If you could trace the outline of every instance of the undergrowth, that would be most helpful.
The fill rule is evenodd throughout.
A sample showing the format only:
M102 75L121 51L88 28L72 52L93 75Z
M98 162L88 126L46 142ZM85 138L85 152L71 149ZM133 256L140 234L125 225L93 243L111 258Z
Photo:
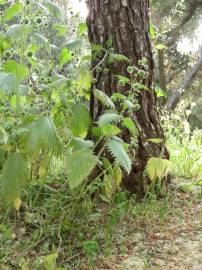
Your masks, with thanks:
M202 131L196 129L191 131L190 125L186 117L179 113L175 113L170 116L166 116L164 120L164 126L166 131L167 143L168 148L170 153L170 159L172 163L172 173L174 177L199 180L202 176Z
M141 202L137 202L136 198L130 196L126 191L120 191L115 195L111 204L107 204L95 198L94 199L87 193L78 196L72 192L67 192L64 181L57 181L57 184L54 182L46 184L42 189L38 183L27 188L23 195L23 204L21 207L21 211L17 213L10 205L1 206L1 213L5 214L1 216L0 227L0 239L1 243L0 252L1 269L51 269L46 266L50 263L59 265L64 268L52 268L55 269L94 269L95 264L103 257L109 256L115 253L120 254L124 254L126 237L138 228L142 228L149 225L154 227L158 224L163 224L168 216L176 213L175 207L170 206L173 201L173 197L170 193L162 200L157 199L154 195L149 195ZM40 195L37 194L40 189Z

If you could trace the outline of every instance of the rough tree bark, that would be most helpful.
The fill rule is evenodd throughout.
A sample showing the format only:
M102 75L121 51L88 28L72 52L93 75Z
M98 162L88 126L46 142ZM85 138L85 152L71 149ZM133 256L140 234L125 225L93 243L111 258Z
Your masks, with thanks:
M143 176L144 169L149 157L154 156L159 157L163 151L163 158L168 158L168 154L165 148L164 144L155 144L147 141L148 139L155 138L162 138L164 141L164 136L156 109L156 101L155 94L153 90L153 83L154 79L153 75L154 65L152 56L151 45L149 37L149 0L143 0L88 0L89 14L87 21L90 43L100 44L106 48L106 41L111 39L115 53L122 54L130 59L132 65L138 66L138 62L141 58L146 57L148 61L148 68L149 76L144 82L151 91L143 91L139 97L140 110L133 114L133 118L140 132L139 141L139 148L136 154L131 174L124 177L124 185L129 191L134 192L140 195L144 194L144 185L146 180ZM100 73L96 86L100 90L111 96L113 92L117 92L117 80L114 75L118 74L128 76L127 69L127 64L117 62L109 66L110 72L106 74ZM93 120L96 120L102 112L102 107L100 103L96 112L91 110ZM92 63L93 68L101 60L95 58ZM124 87L120 91L127 96L128 87ZM93 91L91 97L91 105L93 102Z

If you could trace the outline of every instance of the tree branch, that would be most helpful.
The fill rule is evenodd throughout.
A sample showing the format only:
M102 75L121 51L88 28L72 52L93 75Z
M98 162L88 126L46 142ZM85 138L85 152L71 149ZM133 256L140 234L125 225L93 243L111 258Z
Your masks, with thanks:
M189 4L189 9L188 7L187 13L181 22L181 23L171 30L168 34L168 38L167 42L163 43L168 47L169 47L173 45L178 37L179 37L183 28L191 19L194 15L197 9L201 6L202 6L202 0L191 0Z
M193 66L191 70L186 73L183 80L182 81L181 85L176 90L172 91L172 94L168 100L167 105L167 109L169 110L173 110L177 105L181 98L181 97L186 91L189 87L192 81L196 75L202 67L202 45L199 50L199 59Z

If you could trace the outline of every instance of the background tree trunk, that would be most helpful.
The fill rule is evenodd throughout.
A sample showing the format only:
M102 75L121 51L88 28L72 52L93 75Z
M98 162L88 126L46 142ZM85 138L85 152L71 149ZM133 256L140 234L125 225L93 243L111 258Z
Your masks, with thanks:
M132 65L138 66L138 62L141 58L146 57L148 61L148 68L149 76L145 79L144 83L151 91L143 91L139 96L139 103L142 108L133 115L133 119L137 126L140 132L139 141L139 148L136 154L131 174L124 177L124 186L130 191L142 195L145 190L145 181L149 180L143 176L144 169L149 157L154 156L159 157L162 152L164 158L168 158L168 154L164 144L155 144L147 141L148 139L155 138L162 138L164 141L164 136L156 109L156 101L155 94L153 90L153 75L154 65L152 56L151 45L149 37L149 18L148 14L149 0L118 0L114 1L110 0L88 0L89 14L87 21L90 43L100 44L106 49L106 43L110 38L112 41L112 45L116 53L124 55L130 59ZM110 96L115 92L121 92L126 95L129 88L125 87L117 90L117 78L113 75L121 75L128 76L127 69L127 64L123 62L119 63L115 62L109 66L109 74L100 73L96 86L100 90ZM94 121L104 111L100 103L97 110L92 110L92 106L94 98L92 91L91 100L91 111ZM94 68L100 60L100 57L93 59L92 65Z

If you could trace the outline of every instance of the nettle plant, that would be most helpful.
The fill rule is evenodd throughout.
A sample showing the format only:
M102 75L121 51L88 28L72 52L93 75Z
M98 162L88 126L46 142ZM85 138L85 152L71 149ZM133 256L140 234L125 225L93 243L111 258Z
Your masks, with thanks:
M16 1L10 4L5 1L0 1L1 24L0 31L0 59L1 63L0 78L0 143L1 193L3 198L14 203L16 210L20 208L22 191L29 182L35 180L45 183L52 161L61 159L64 164L64 175L67 179L70 189L81 188L94 193L99 188L103 200L110 202L115 191L119 188L122 178L122 170L130 173L134 156L134 151L138 146L138 131L134 122L131 117L132 113L140 108L138 101L138 94L142 91L150 91L137 77L144 79L147 74L145 70L129 65L127 69L129 76L116 75L118 87L122 87L126 84L130 85L131 91L127 97L119 93L115 93L110 97L101 91L95 88L96 78L92 76L95 70L90 70L91 55L86 37L86 25L70 10L69 14L63 14L62 10L54 3L50 1L31 1ZM112 47L105 50L107 59L102 59L96 68L96 72L108 72L107 65L113 61L130 62L124 55L115 54ZM105 109L104 113L93 124L89 111L90 91L94 91L95 98L102 104ZM131 135L131 143L126 143L121 139L122 131L127 129ZM138 64L146 69L147 65L147 59L141 59ZM93 140L89 140L88 132L92 133ZM104 50L98 45L91 45L100 50ZM93 170L100 173L94 175ZM90 181L94 178L98 181Z

